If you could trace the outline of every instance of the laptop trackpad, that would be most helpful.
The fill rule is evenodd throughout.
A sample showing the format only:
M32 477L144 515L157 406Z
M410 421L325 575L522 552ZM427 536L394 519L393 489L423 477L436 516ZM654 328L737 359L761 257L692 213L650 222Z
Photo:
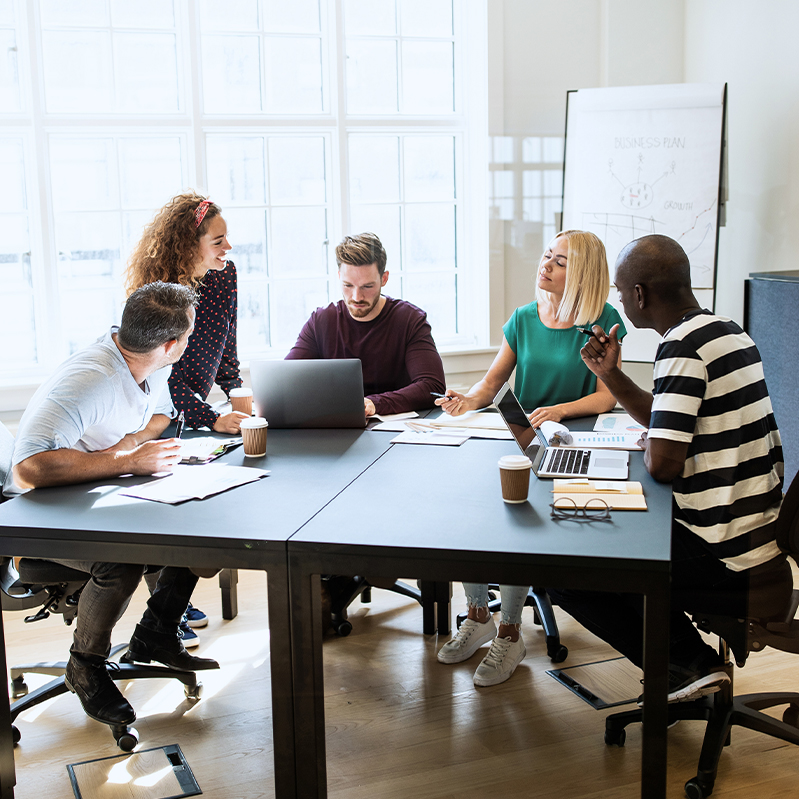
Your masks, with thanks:
M595 456L591 463L592 467L616 470L624 463L618 458Z

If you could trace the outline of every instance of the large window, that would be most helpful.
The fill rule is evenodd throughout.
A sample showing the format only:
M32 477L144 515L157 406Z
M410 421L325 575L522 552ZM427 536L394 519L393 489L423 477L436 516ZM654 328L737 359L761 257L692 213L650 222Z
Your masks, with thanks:
M283 357L311 310L339 298L334 249L343 235L371 230L381 236L388 253L389 293L427 309L438 345L446 349L485 345L487 248L485 243L485 68L474 68L485 55L485 3L444 0L156 0L6 0L0 4L0 168L4 177L0 203L0 334L5 342L0 377L6 384L37 380L67 355L98 336L119 317L124 298L122 278L127 258L148 219L172 196L189 187L208 193L224 210L239 276L239 348L241 357Z

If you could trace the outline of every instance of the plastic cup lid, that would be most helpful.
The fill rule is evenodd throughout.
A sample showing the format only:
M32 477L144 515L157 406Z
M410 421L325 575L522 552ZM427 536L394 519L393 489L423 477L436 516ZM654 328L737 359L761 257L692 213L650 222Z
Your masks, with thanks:
M265 418L261 417L253 417L249 418L242 419L240 427L250 429L257 428L268 427L268 422Z
M230 391L229 394L230 397L243 397L252 396L252 388L235 388Z
M499 467L504 469L515 470L528 469L532 467L532 463L530 459L523 455L510 455L508 456L503 456L498 463Z

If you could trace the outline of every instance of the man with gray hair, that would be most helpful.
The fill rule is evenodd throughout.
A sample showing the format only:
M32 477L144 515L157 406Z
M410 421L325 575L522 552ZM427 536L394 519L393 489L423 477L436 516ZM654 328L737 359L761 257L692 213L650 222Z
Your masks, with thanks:
M174 412L167 385L171 367L184 352L194 326L196 296L192 288L160 282L143 286L128 298L119 328L114 327L99 340L70 357L36 392L21 419L12 457L12 467L3 490L9 495L37 488L85 482L129 474L148 475L168 470L180 460L180 443L174 439L160 439ZM65 678L68 687L77 694L87 715L111 726L131 724L136 713L110 678L105 663L110 650L112 629L125 611L146 567L139 565L57 559L59 563L92 575L81 594L73 642ZM177 629L198 578L188 568L163 568L156 588L129 644L128 659L149 662L153 660L184 670L219 668L214 660L193 657L186 652Z

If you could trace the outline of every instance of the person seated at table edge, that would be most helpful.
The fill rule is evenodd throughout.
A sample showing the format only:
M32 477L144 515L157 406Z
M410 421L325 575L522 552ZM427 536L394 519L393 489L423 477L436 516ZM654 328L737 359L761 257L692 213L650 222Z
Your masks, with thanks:
M701 602L712 602L714 593L723 598L724 613L746 619L750 579L764 580L777 594L793 590L790 568L775 539L776 520L782 500L783 462L781 443L758 351L752 339L733 321L703 310L693 294L689 259L678 242L659 234L634 240L622 250L616 262L615 282L626 316L636 327L654 329L663 337L654 360L654 392L644 391L619 370L617 330L598 327L580 352L586 365L604 382L627 412L649 430L642 437L645 467L656 481L673 483L673 515L671 545L671 579L669 701L688 701L718 691L728 679L721 656L703 639L684 611L702 611ZM643 598L639 595L553 589L550 595L569 614L640 667L643 663Z
M196 295L189 287L159 282L143 286L128 298L119 328L114 327L96 342L71 356L35 393L21 419L12 457L12 469L4 487L7 495L43 487L71 484L129 474L149 475L171 469L180 459L180 443L174 439L157 439L169 424L173 409L167 384L172 364L183 354L194 324ZM110 725L126 725L135 720L136 713L109 676L105 663L110 650L112 629L126 609L146 566L53 558L54 561L92 575L81 594L65 680L91 718ZM164 567L155 590L129 644L127 659L149 663L152 659L181 670L219 668L215 660L192 657L184 648L177 628L198 579L188 568Z
M434 342L425 312L407 301L394 299L381 293L390 275L386 269L387 255L379 238L371 232L347 237L335 248L343 299L313 312L301 331L286 359L359 358L362 364L365 395L364 403L366 416L399 413L433 407L432 392L442 393L445 385L443 364Z
M542 255L536 273L536 301L516 309L504 327L501 347L487 374L464 395L448 388L445 397L435 401L445 412L454 416L490 405L502 386L516 369L515 385L522 407L534 409L530 415L531 423L537 428L545 421L602 413L612 409L616 402L610 392L582 362L580 352L586 336L574 327L598 322L609 326L621 322L619 313L606 302L610 286L606 252L603 242L590 231L566 230L556 234ZM473 680L480 687L492 686L508 680L527 653L520 630L528 586L501 585L501 620L498 630L488 609L488 585L464 583L469 614L453 637L440 648L437 657L440 663L455 664L468 660L484 643L492 642L488 652L476 669ZM626 332L622 325L619 339Z

